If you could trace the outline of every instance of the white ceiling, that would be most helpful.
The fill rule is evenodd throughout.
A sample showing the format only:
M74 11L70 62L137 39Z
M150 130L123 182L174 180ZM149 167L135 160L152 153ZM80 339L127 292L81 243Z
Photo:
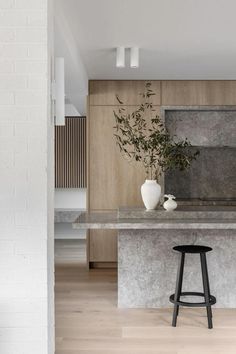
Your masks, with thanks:
M66 87L66 95L82 115L86 113L86 98L88 87L88 79L236 79L236 0L95 0L55 0L55 55L65 57ZM134 69L129 68L129 54L127 50L126 63L126 68L115 68L116 46L123 46L127 47L136 46L140 47L140 68Z
M89 79L236 79L236 0L230 0L99 0L56 0L68 23L86 69ZM115 67L115 50L116 46L140 46L140 66L137 70L129 68L129 61L124 69Z

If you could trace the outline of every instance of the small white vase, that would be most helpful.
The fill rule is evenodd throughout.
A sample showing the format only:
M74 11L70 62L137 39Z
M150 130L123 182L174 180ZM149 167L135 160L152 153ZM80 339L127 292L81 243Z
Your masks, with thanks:
M175 196L168 194L170 195L164 195L164 197L169 198L163 203L163 207L167 210L165 211L172 211L176 209L177 205L176 201L172 199L175 199Z
M161 186L155 181L157 180L145 180L145 182L141 187L141 193L143 202L147 210L154 210L157 206L159 202L161 194Z

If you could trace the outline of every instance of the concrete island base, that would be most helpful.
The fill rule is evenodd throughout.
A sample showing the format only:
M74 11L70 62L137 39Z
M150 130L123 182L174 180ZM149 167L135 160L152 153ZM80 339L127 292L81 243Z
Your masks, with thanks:
M169 297L174 291L179 258L180 254L172 250L173 246L184 244L200 244L212 247L213 251L207 253L208 268L211 292L217 299L216 307L236 308L236 230L198 230L194 229L184 230L181 229L159 230L126 229L128 230L119 230L118 239L118 306L121 308L149 308L170 307ZM200 259L199 255L191 254L186 256L183 285L183 291L202 291L202 283L201 276ZM199 301L195 297L194 301Z

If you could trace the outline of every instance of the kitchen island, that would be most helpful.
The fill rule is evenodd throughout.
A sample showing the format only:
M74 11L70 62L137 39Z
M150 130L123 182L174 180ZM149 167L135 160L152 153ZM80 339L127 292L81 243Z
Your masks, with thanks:
M177 266L179 255L172 250L174 246L182 244L202 244L212 247L213 251L207 254L209 274L211 286L211 291L217 298L217 307L225 307L232 308L236 306L236 206L189 206L180 208L173 212L166 212L162 209L149 212L142 209L136 209L122 208L118 211L97 211L82 213L73 224L74 229L118 229L118 306L126 308L145 308L170 307L169 295L174 292ZM202 287L198 255L186 256L186 270L183 285L183 291L201 291Z

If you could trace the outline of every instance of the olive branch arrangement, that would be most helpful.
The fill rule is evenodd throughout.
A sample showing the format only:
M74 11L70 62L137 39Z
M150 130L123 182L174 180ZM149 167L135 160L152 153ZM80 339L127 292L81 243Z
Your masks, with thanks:
M145 83L145 92L140 94L144 100L137 109L131 113L128 113L119 97L115 95L120 105L118 111L113 111L115 119L114 134L121 153L130 160L138 161L142 163L145 169L147 178L158 180L161 174L171 169L178 169L183 171L189 168L193 159L195 160L200 151L193 152L189 149L192 145L187 139L183 140L177 141L172 137L164 126L153 105L150 98L156 94L151 88L151 82Z

